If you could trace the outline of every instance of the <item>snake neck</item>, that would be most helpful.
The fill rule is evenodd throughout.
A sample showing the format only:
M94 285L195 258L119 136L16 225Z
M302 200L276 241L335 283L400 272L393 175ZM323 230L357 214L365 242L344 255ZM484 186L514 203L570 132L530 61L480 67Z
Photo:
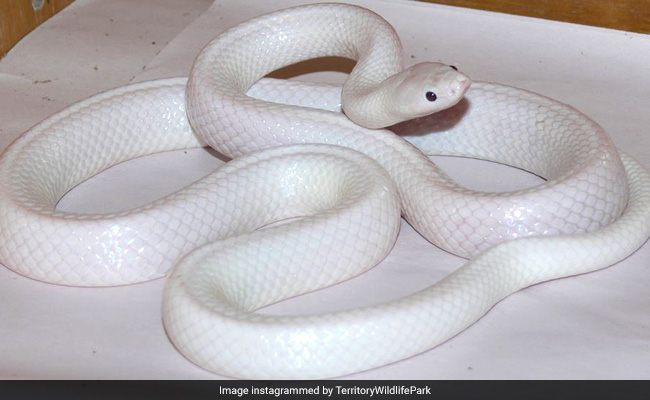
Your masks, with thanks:
M361 126L372 129L380 129L401 122L410 118L404 117L395 106L394 97L397 92L400 85L404 80L407 74L405 70L389 76L385 79L374 82L368 82L367 78L363 80L357 78L353 71L343 87L342 92L341 105L343 110L350 120ZM355 70L362 70L358 66Z
M262 16L228 30L209 43L195 61L193 69L197 71L205 71L205 74L192 74L189 90L194 90L197 86L218 88L222 91L230 90L234 93L244 93L258 80L274 71L306 60L323 57L342 57L358 62L346 82L346 93L355 92L348 99L358 98L373 105L378 93L386 93L386 87L381 84L403 70L403 55L399 37L392 27L375 13L357 6L349 5L314 4L293 9L291 13L277 12Z

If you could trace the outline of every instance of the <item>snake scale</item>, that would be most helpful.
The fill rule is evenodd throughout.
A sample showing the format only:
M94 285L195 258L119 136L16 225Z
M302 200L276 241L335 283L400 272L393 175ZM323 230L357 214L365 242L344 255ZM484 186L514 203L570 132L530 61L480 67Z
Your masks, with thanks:
M62 285L107 286L142 282L168 275L163 297L163 323L172 342L187 358L205 369L229 376L264 379L333 377L380 366L426 351L464 330L507 295L536 283L595 270L614 264L634 252L650 235L650 176L643 166L617 151L601 127L577 110L546 97L505 85L472 81L453 66L427 62L404 69L402 51L396 32L384 19L369 10L345 4L317 4L288 9L261 16L222 33L201 51L188 78L172 78L127 85L86 99L41 122L13 143L0 158L0 262L22 275ZM376 265L388 254L398 234L401 215L433 245L470 260L461 268L430 287L399 299L360 308L315 315L271 316L254 312L266 305L351 278ZM59 211L55 204L74 186L118 162L158 152L209 145L233 161L171 195L136 209L103 216ZM426 156L435 154L462 156L506 163L546 178L544 184L508 193L484 193L460 187ZM343 87L263 78L272 71L297 62L324 56L348 57L358 62Z

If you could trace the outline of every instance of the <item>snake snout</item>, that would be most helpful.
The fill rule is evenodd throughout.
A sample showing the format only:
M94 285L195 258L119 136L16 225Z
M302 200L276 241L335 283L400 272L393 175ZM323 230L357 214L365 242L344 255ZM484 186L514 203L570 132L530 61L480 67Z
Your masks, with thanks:
M458 79L453 81L450 85L449 90L449 95L453 97L462 97L467 91L471 85L471 80L466 77L461 78L463 79Z

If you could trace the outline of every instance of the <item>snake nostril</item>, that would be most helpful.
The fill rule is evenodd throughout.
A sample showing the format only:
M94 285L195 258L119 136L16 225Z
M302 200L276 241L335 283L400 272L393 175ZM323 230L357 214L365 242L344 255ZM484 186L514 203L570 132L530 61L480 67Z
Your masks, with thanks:
M471 81L468 79L461 79L463 80L458 81L449 88L449 93L453 96L459 93L462 95L467 91L471 84Z

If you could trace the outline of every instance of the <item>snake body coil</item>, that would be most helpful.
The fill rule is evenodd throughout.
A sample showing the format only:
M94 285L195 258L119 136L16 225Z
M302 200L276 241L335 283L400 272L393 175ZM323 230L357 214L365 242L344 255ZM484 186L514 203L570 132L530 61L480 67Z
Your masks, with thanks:
M520 289L545 280L592 271L616 263L636 250L650 235L650 175L627 155L620 156L598 124L569 106L523 90L490 83L472 83L453 67L427 62L403 70L400 40L387 22L367 9L341 4L319 4L288 9L254 19L221 34L199 54L188 82L183 78L152 81L123 87L89 98L40 123L13 144L0 159L0 262L24 275L59 284L93 286L142 282L171 273L165 287L162 318L170 338L182 353L202 367L226 375L250 378L317 378L341 375L382 365L425 351L465 329L503 298ZM399 213L428 240L446 250L470 259L462 268L427 289L390 302L328 314L299 316L267 316L252 312L260 307L356 276L384 259L399 232ZM141 155L208 144L234 161L176 193L138 209L110 215L84 215L55 211L56 202L72 187L109 166ZM461 188L424 155L449 154L492 160L525 169L548 179L537 187L509 193L483 193ZM262 79L268 72L296 62L321 56L342 56L359 61L343 87ZM296 217L300 219L268 227L273 222Z

